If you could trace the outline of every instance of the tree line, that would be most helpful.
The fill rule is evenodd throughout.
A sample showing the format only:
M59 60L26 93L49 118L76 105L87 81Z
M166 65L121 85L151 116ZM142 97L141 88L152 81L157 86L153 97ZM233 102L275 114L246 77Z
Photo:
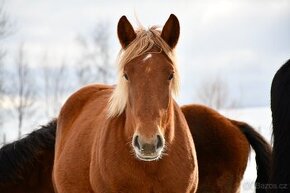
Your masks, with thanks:
M112 77L112 64L109 53L109 48L110 36L105 22L101 21L97 22L92 36L77 36L76 43L79 47L81 51L78 60L71 64L66 63L65 58L57 64L52 65L48 55L44 52L42 58L37 67L31 65L31 61L28 57L28 51L25 46L25 43L19 43L16 53L9 53L9 58L3 42L4 39L9 38L13 35L13 28L5 11L3 3L0 6L0 133L5 134L3 128L4 122L13 122L16 128L8 128L11 129L17 129L19 138L21 137L25 128L30 126L28 122L35 120L39 117L56 117L63 102L67 97L71 93L78 88L87 84L97 82L108 83ZM0 141L5 142L5 136Z

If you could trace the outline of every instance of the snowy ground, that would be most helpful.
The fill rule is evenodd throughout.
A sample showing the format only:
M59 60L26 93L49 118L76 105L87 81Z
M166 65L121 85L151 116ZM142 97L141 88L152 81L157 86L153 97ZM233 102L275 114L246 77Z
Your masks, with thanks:
M270 142L271 138L271 112L269 107L260 107L256 108L246 108L242 109L224 110L221 113L226 116L233 119L246 122L253 126L256 129ZM241 193L252 193L255 189L254 184L256 177L256 173L255 154L253 150L249 159L248 166L245 173L243 182L241 188ZM10 129L3 130L6 134L7 141L10 142L16 139L17 131ZM38 124L34 121L29 128L33 129L37 128L37 125L41 124L45 124L48 120L39 120ZM27 133L31 132L31 129L26 129L23 133ZM5 128L10 128L9 126Z

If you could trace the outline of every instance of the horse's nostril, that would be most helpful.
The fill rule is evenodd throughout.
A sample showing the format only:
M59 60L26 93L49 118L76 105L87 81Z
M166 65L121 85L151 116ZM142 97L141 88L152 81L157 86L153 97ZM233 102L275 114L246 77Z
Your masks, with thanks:
M163 145L163 141L160 135L157 135L157 149L162 147Z
M141 149L138 138L139 138L137 134L134 138L134 143L133 141L134 146L138 148L140 150Z

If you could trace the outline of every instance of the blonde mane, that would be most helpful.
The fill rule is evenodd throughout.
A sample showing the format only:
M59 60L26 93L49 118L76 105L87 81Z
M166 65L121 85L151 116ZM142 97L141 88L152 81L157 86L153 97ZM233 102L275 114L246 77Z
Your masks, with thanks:
M162 32L160 32L155 25L147 30L142 27L136 30L136 37L134 41L130 43L130 45L125 49L121 49L118 56L118 82L110 98L109 103L108 113L109 117L114 117L119 115L125 110L128 98L128 87L127 82L124 77L124 66L133 59L146 53L150 53L150 50L155 46L161 49L158 53L163 51L168 57L171 61L174 68L174 76L172 84L172 91L174 95L178 95L179 85L179 75L174 52L160 36Z

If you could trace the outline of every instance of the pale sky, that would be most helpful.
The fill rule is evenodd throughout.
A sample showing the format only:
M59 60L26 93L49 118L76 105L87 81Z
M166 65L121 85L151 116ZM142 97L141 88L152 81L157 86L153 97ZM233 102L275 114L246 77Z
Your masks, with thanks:
M91 33L98 21L102 20L107 22L111 37L112 58L115 58L120 47L116 35L116 26L119 19L122 15L126 15L135 27L135 13L144 26L163 25L172 12L178 17L181 24L181 36L177 49L177 53L181 75L181 91L178 101L183 104L197 102L196 94L202 81L219 76L228 82L231 94L242 106L269 106L269 96L271 80L275 72L290 56L290 0L229 0L225 1L189 0L159 0L139 1L125 0L121 1L113 0L102 1L96 0L6 0L6 9L15 24L15 34L3 42L8 49L10 55L18 48L19 44L24 42L31 61L36 67L44 53L47 52L51 59L57 61L64 56L68 61L72 61L78 56L78 50L76 46L76 37L80 34L87 35ZM50 61L58 65L59 62Z

